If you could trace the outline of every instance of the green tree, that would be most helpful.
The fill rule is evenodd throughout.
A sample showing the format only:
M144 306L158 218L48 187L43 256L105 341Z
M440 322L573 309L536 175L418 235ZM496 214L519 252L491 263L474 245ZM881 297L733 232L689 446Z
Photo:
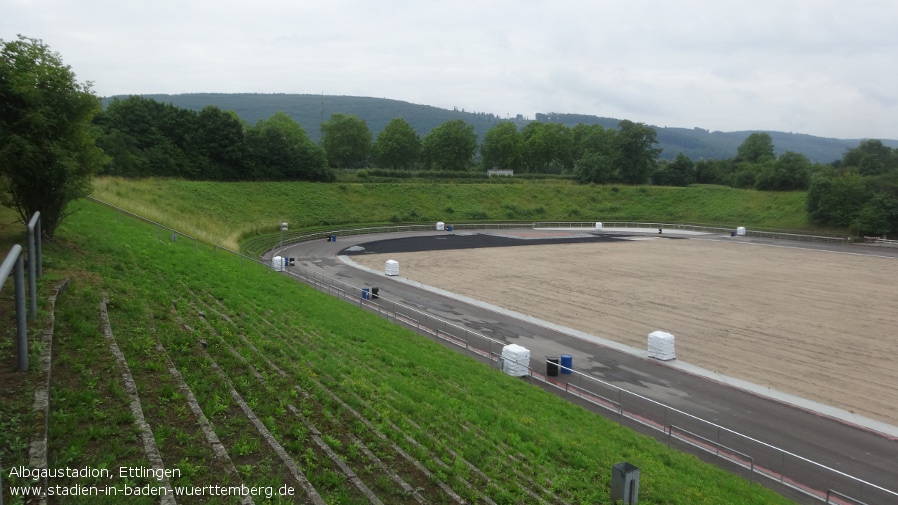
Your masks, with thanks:
M524 163L532 173L560 173L570 171L573 167L573 136L570 128L560 123L553 123L531 122L521 131L523 159Z
M750 134L737 149L737 160L752 163L759 163L765 160L770 160L775 159L774 145L770 134L765 132L756 132Z
M477 148L477 138L472 126L459 119L448 121L433 129L425 136L422 143L423 147L424 161L428 168L434 168L438 170L447 170L462 171L468 169Z
M365 165L372 142L372 134L365 121L354 115L341 114L337 113L332 115L329 121L321 125L321 143L327 155L328 162L332 167L347 168Z
M483 164L486 169L514 169L519 167L521 163L521 136L513 122L500 122L486 132L481 148L481 155Z
M850 227L857 230L860 235L869 235L878 236L898 232L898 199L895 195L884 192L877 192L868 200L861 207Z
M616 148L615 141L616 130L603 128L600 124L589 124L579 123L571 129L573 146L572 157L575 162L588 152L597 153L606 156L613 156Z
M421 148L421 138L406 120L401 118L393 118L378 135L377 139L373 146L374 159L379 166L397 169L409 169L416 163L420 156Z
M68 214L68 206L72 201L91 194L91 177L107 159L97 146L92 131L91 120L101 109L100 100L92 92L90 83L79 83L70 67L64 64L61 57L40 40L20 36L14 41L0 41L0 160L0 200L4 205L15 209L21 221L25 224L37 210L41 212L42 232L49 237L53 236L60 223Z
M727 184L728 175L732 164L731 160L700 160L695 162L696 176L696 182L703 184L716 184L723 185Z
M210 180L238 180L247 178L243 159L245 125L233 111L224 111L214 106L207 106L200 111L195 119L197 127L193 135L191 148L198 156L198 163L202 168L198 176L203 179Z
M855 171L849 171L834 177L816 177L809 187L807 199L807 208L811 219L822 224L848 227L856 222L858 214L866 199L866 190L863 178Z
M131 96L124 99L114 99L105 110L97 115L94 120L101 133L96 143L112 158L107 174L135 177L160 176L167 177L201 178L206 161L198 155L194 143L206 136L205 129L199 125L196 112L161 103L151 99L137 96Z
M790 151L789 150L772 163L768 162L762 164L762 167L757 176L755 186L757 190L778 191L804 190L808 188L810 181L810 175L812 164L804 155Z
M658 143L656 136L656 130L642 123L637 123L627 120L623 120L619 122L620 129L616 136L617 144L615 164L622 182L633 184L645 184L656 167L661 149L653 146Z
M612 182L617 179L617 174L615 170L612 157L591 151L586 151L576 162L574 168L574 174L578 183L587 183L606 184Z
M674 161L669 163L655 171L652 177L653 183L657 185L678 186L687 186L696 182L696 173L695 164L689 156L680 151Z
M331 181L336 177L328 168L326 155L323 149L309 140L307 135L300 125L283 112L277 112L267 120L259 120L255 126L246 132L245 154L247 167L255 180L296 180Z
M898 156L896 156L892 149L885 145L879 140L875 140L867 139L860 142L860 144L855 148L848 150L843 157L842 164L843 167L853 167L857 169L861 175L880 175L892 171L898 171Z

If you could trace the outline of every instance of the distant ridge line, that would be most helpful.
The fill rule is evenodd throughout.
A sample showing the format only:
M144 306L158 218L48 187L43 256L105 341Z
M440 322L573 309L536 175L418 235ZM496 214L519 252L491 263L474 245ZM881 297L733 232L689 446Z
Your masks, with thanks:
M475 132L481 140L486 132L499 122L509 121L521 128L532 121L522 114L507 119L491 113L452 110L395 99L339 95L274 93L187 93L183 94L143 94L135 95L199 112L205 106L213 105L225 110L234 110L246 123L253 124L281 110L301 124L313 142L320 140L320 124L335 113L353 114L365 120L375 139L392 118L405 118L422 138L432 129L447 121L461 119L473 126ZM765 131L771 135L777 154L793 151L804 155L814 162L829 163L841 159L847 150L856 147L862 139L837 139L813 136L808 134L759 130L724 132L699 128L661 127L649 125L656 129L662 159L673 160L680 151L694 159L726 159L735 157L738 146L753 132ZM619 119L582 114L549 112L535 114L535 120L560 123L570 127L578 123L599 124L606 128L616 128ZM879 139L889 147L898 148L898 139ZM131 95L117 95L103 98L104 106L115 98L125 98ZM639 118L625 118L637 122Z

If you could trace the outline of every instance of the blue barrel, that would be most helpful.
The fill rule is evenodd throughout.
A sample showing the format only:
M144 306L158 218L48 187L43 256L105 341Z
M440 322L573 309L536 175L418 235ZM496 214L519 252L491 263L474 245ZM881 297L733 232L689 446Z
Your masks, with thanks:
M369 300L370 298L370 289L368 288L362 288L362 299Z
M572 355L566 354L561 354L561 374L571 374L572 370Z
M446 230L450 232L453 231L453 227L450 225L446 227Z
M331 242L335 242L337 241L337 237L336 235L332 235L331 238Z

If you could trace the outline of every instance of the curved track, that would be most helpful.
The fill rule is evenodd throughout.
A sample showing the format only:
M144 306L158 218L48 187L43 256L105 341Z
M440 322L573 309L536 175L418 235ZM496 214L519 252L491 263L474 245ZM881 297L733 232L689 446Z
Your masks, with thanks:
M577 369L628 390L635 390L657 401L881 487L898 492L898 441L895 437L836 419L827 415L700 376L686 370L613 349L553 328L519 319L509 315L393 280L383 275L347 266L336 257L350 246L382 240L406 239L410 247L416 247L416 237L432 237L445 232L416 232L346 237L339 237L338 242L316 241L293 245L279 250L278 255L296 258L296 265L357 286L380 286L382 298L404 303L468 329L505 342L526 340L533 356L556 355L559 342L577 353ZM794 471L790 476L800 485L824 491L832 485L826 472L819 472L809 466ZM868 490L842 490L867 503L890 503L891 496L879 494L873 502ZM875 249L873 253L894 256L897 251ZM534 369L540 369L541 363L534 363ZM806 244L812 248L823 248L818 245Z

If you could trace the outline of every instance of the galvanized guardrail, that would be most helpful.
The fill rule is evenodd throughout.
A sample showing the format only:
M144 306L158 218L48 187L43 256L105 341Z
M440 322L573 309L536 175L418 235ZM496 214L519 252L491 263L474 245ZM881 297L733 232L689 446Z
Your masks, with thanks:
M13 273L15 286L15 310L17 334L18 369L23 372L28 371L28 356L26 310L25 297L24 260L22 254L22 247L15 243L0 266L0 288L1 290L10 274Z

